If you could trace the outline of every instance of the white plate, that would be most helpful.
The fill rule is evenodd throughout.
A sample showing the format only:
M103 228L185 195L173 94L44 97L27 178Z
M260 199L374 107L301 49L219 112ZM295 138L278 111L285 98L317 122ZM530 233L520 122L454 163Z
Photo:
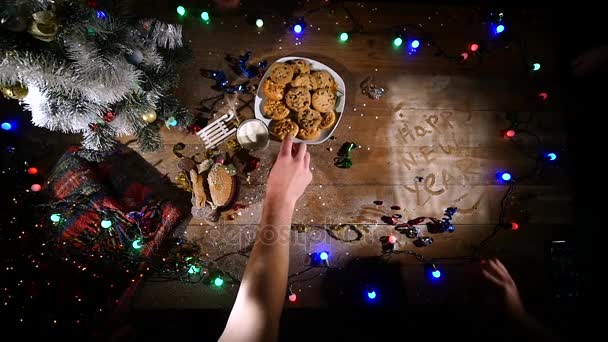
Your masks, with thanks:
M346 97L346 93L345 84L342 78L333 70L327 66L317 61L307 58L290 56L278 59L276 62L286 62L290 60L299 59L305 60L311 64L311 71L321 70L325 70L329 72L336 82L337 88L337 94L335 111L336 115L336 121L333 127L321 130L321 133L318 139L312 140L302 140L294 137L294 142L309 144L319 144L324 142L333 134L339 123L345 107ZM269 127L271 120L263 116L262 110L262 106L265 99L261 90L261 85L268 76L269 67L261 81L255 99L255 117L263 122Z

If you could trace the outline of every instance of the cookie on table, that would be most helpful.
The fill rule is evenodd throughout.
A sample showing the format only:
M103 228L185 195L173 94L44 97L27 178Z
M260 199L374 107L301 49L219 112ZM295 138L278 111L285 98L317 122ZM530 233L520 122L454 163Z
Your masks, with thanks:
M312 75L308 74L300 74L295 77L290 83L292 87L305 87L310 91L317 89L317 85L316 80Z
M295 60L290 60L289 63L293 68L294 72L296 75L303 74L309 74L310 72L310 64L304 60L300 59L293 59Z
M284 89L284 85L280 85L276 83L269 79L267 79L263 82L262 87L262 91L265 97L269 99L275 100L279 100L283 99Z
M265 117L275 120L281 120L287 117L290 112L283 102L276 100L268 99L264 102L263 109L263 113Z
M309 90L305 87L295 87L286 92L284 97L286 102L287 106L295 111L299 111L309 107L311 103L311 96Z
M314 108L318 111L322 113L326 113L334 109L336 101L336 96L334 92L329 88L320 88L313 93L311 102Z
M332 127L336 121L336 116L335 111L331 110L326 113L322 115L322 120L319 126L320 129L324 129Z
M298 125L289 118L284 119L279 121L271 121L270 132L282 141L288 134L294 137L298 135L299 129Z
M320 70L322 71L315 71L311 74L315 79L317 84L317 88L335 88L335 81L329 72L324 70Z
M306 108L296 113L296 120L301 130L305 130L309 131L314 130L318 130L320 125L322 121L322 117L320 113L312 108Z
M280 63L274 63L271 67L269 72L269 76L272 81L280 85L285 85L292 80L294 75L294 71L292 66L288 64L278 62Z

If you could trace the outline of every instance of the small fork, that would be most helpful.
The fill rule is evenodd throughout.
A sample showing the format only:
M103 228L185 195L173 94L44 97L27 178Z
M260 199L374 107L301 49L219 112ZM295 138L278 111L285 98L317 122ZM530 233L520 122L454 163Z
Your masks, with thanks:
M211 149L215 147L220 144L229 137L236 132L238 124L237 120L233 120L236 116L235 112L231 110L226 114L222 116L201 130L196 133L203 141L206 149Z

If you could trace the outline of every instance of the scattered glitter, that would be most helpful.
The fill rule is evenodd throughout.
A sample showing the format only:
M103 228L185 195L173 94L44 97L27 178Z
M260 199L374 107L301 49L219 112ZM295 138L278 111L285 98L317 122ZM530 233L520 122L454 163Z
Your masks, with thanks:
M378 72L378 68L375 68L374 71L377 72Z
M240 212L237 213L238 216L242 216L242 213Z
M375 116L375 119L378 119L378 116Z
M310 222L314 222L314 219L311 219Z
M323 203L322 202L322 206L325 206L327 204Z
M354 108L353 111L357 111L357 108Z
M363 107L366 107L366 103L365 104L364 102Z
M372 148L368 147L367 150L370 150Z
M348 126L348 129L351 129L351 126Z
M362 117L365 115L362 113L359 115Z
M324 185L319 185L320 188L324 187L322 186Z

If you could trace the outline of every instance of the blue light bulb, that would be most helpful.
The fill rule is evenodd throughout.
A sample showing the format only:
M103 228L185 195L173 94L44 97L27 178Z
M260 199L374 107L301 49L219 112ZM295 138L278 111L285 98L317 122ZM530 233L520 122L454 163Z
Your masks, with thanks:
M499 25L495 28L495 32L498 34L502 33L505 29L505 26L501 24Z
M507 172L505 172L501 174L500 177L503 181L510 181L512 178L511 174Z
M98 19L103 19L107 18L107 14L104 11L100 10L96 12L96 15Z
M432 272L432 276L436 279L440 278L441 276L441 272L439 270L435 270Z
M557 159L557 155L554 153L549 153L545 156L551 161L553 161Z
M295 26L294 24L293 31L297 34L298 34L302 32L302 26L300 24L296 24Z
M4 122L0 125L2 129L7 131L12 129L12 125L11 124L7 122Z
M378 296L377 295L375 291L373 290L368 290L367 294L368 298L373 300L374 299Z
M412 47L410 48L416 49L420 46L420 42L417 40L413 40L410 45Z
M328 258L328 253L326 252L321 252L319 255L320 259L323 260L327 260Z

